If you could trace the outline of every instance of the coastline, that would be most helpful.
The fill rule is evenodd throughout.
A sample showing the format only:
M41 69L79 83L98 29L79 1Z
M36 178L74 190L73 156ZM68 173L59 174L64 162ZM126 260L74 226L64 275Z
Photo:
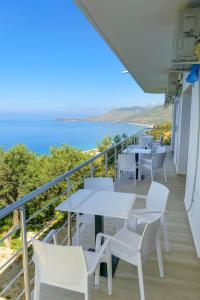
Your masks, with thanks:
M24 144L27 148L40 155L44 154L49 155L50 151L50 148L54 146L59 147L63 144L66 144L82 151L96 152L97 142L99 143L107 136L114 136L118 134L121 135L125 133L130 136L146 126L139 124L140 125L129 124L125 122L84 122L83 120L74 122L59 122L55 119L37 119L27 118L26 120L16 119L0 120L1 147L8 150L18 144Z
M126 121L127 124L132 125L139 125L144 126L149 128L153 128L154 124L149 124L135 123L131 122L127 123Z
M133 122L119 121L115 121L99 120L93 120L77 118L77 119L60 118L56 118L56 121L61 122L72 123L76 123L77 121L77 123L81 122L88 123L103 123L120 124L125 124L141 126L152 128L153 128L154 124L139 123Z

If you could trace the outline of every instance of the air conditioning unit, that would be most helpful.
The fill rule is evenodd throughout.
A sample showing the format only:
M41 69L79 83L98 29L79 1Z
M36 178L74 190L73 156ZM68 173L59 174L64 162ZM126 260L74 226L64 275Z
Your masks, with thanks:
M173 63L186 62L187 64L187 62L191 63L197 61L197 59L194 53L195 48L195 44L197 40L200 36L200 8L195 8L193 9L188 9L180 11L178 22L177 30L174 42L174 47L173 59Z

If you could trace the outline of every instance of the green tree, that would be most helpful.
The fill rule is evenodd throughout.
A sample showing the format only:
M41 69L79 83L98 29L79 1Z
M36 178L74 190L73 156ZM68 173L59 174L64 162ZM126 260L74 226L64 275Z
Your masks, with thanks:
M39 156L29 150L23 145L17 145L6 152L0 149L0 166L1 170L0 177L0 198L1 200L0 209L16 201L25 195L73 168L89 158L89 155L66 145L62 145L61 147L52 147L49 156L45 155ZM26 204L26 208L27 218L28 218L54 198L60 195L60 193L66 190L67 185L66 181L63 181L31 201ZM42 227L45 223L53 217L55 213L53 204L51 205L29 223L29 228L34 228L37 224L37 230ZM19 224L19 215L17 209L13 214L12 218L10 217L1 220L1 233L10 231ZM77 189L83 180L84 175L89 172L89 165L72 176L71 179L73 190ZM8 240L7 246L10 246L10 240Z
M102 140L103 141L99 143L98 141L97 144L97 148L99 152L101 152L107 149L112 146L112 138L111 136L107 136Z
M123 138L121 139L127 139L128 137L129 136L125 133L123 133L121 137Z
M18 145L8 150L10 151L5 152L1 150L0 155L0 167L1 171L0 178L0 190L1 208L13 203L21 197L25 195L28 191L35 188L35 185L30 186L30 182L32 182L31 178L34 178L35 174L35 170L33 167L34 163L36 160L36 154L30 151L23 145ZM15 228L19 223L19 214L17 210L13 211L12 224L12 228ZM29 185L29 188L26 186Z
M167 122L163 123L154 125L152 130L146 131L146 133L152 135L156 141L159 141L161 136L163 137L163 144L166 145L170 145L171 143L171 129L172 127L171 122Z
M114 136L113 140L116 144L120 142L121 140L121 136L119 135L115 135L117 136Z

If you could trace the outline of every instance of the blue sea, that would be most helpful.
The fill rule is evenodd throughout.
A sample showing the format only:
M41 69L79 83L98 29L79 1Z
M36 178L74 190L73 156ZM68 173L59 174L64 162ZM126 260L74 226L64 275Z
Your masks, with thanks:
M31 150L39 154L48 154L50 146L59 146L62 144L67 144L73 147L85 150L96 148L97 141L101 142L105 136L114 136L117 134L121 134L125 133L131 135L144 127L142 126L123 123L97 122L65 122L54 119L36 119L38 118L21 119L17 118L13 119L0 119L0 147L4 147L5 151L16 144L24 144Z

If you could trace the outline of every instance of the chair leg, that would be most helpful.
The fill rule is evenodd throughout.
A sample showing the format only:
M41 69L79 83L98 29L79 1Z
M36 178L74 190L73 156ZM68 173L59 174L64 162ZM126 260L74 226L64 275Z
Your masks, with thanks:
M80 245L80 224L79 215L77 212L76 217L76 244L77 246Z
M107 266L108 282L108 294L111 295L112 295L112 264L111 253L110 244L108 244L107 251Z
M40 300L40 281L36 278L38 277L37 274L35 278L34 291L34 300Z
M151 166L151 181L153 181L153 168Z
M100 270L100 265L99 263L95 271L95 288L99 288L99 284Z
M163 169L165 182L167 182L166 168L165 162L164 161Z
M162 219L163 225L163 230L164 236L165 248L166 252L170 252L169 239L168 234L167 219L165 213L163 216L163 221Z
M143 277L142 266L141 260L140 258L138 265L137 264L138 272L138 277L139 281L140 293L141 300L145 300L144 289Z
M134 182L134 188L136 185L136 176L135 172L133 176L134 178L133 177Z
M89 296L88 292L86 293L85 294L85 300L89 300Z
M138 176L137 180L140 181L141 179L141 168L139 164L138 163L137 169L138 167ZM136 175L136 170L135 173Z
M87 277L87 291L85 293L85 300L90 300L89 287L89 280Z
M156 250L158 263L159 267L160 277L163 278L164 278L164 272L163 263L161 250L160 241L160 231L158 228L158 232L156 238Z

